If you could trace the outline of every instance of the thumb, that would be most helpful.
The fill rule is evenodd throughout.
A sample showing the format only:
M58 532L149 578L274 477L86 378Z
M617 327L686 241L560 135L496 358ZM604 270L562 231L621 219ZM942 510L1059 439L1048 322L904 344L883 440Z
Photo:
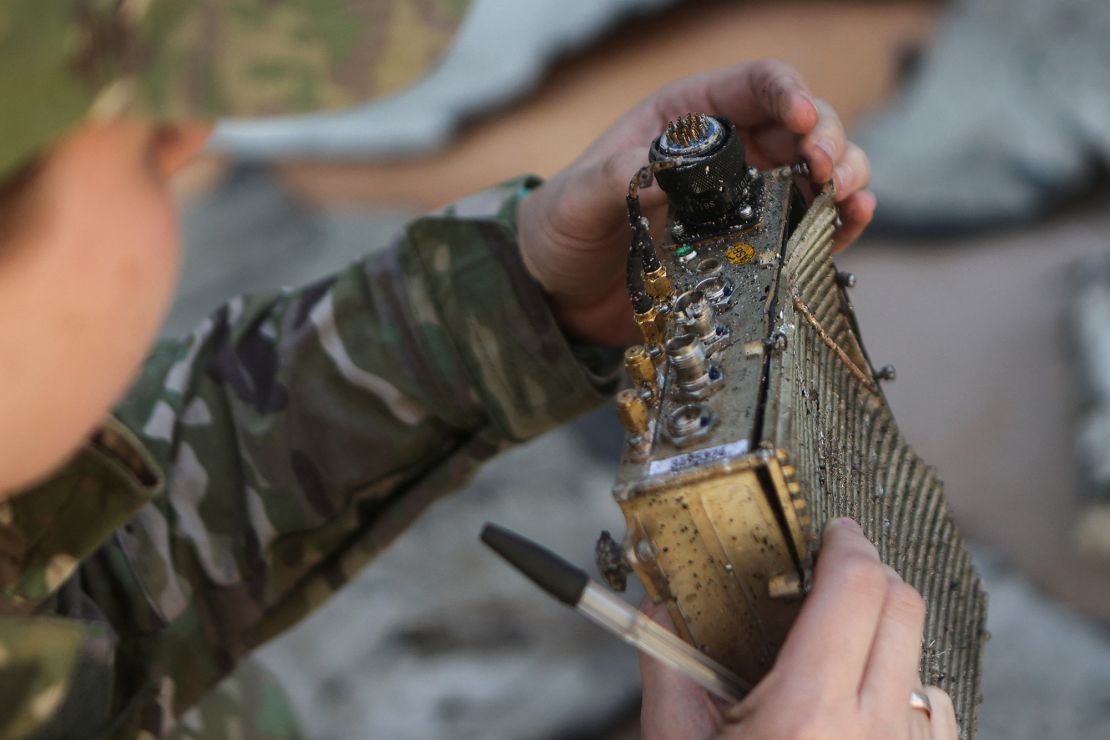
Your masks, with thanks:
M636 178L640 169L648 164L648 151L646 146L620 150L589 163L583 169L571 168L580 174L573 178L574 200L583 213L595 213L606 222L614 216L625 222L626 200L630 182ZM654 184L639 189L639 197L645 210L658 204L663 197L659 188Z
M623 150L614 153L602 161L603 178L607 191L619 196L623 207L628 186L632 180L638 178L641 169L650 164L647 146ZM656 183L654 176L649 184L638 189L638 195L645 210L665 202L665 196Z
M661 740L665 738L698 738L711 736L720 725L720 712L715 702L699 685L663 663L641 652L639 658L643 692L641 710L641 735L643 740ZM673 632L674 626L665 608L645 598L639 608L656 622Z

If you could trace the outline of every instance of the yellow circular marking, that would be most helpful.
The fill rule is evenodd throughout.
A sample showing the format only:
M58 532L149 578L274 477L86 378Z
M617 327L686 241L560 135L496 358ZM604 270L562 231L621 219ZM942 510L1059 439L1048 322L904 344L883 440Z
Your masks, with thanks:
M735 265L741 265L748 264L754 261L756 256L755 248L751 244L739 242L729 247L725 252L725 256L728 261Z

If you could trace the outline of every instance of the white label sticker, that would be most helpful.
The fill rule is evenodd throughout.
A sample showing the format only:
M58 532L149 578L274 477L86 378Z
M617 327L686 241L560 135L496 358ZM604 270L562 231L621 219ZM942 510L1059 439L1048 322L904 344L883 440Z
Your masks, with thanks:
M665 459L652 461L648 468L648 475L653 476L668 473L675 473L716 462L721 460L740 456L746 454L749 449L749 440L743 439L725 445L699 450Z

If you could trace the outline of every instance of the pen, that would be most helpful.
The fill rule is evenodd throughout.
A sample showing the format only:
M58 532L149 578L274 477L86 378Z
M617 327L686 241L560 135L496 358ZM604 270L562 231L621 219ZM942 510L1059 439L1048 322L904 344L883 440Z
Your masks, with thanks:
M481 540L548 593L645 653L669 665L717 696L728 701L739 701L752 687L726 668L699 651L590 579L587 573L530 540L503 527L487 523L482 531Z

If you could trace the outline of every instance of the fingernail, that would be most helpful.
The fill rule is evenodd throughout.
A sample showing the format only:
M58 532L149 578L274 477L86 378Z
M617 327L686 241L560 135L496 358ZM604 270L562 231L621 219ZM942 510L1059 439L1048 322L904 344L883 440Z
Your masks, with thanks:
M845 163L837 164L834 171L836 189L841 192L846 188L845 183L850 183L852 179L853 173L851 166Z
M829 157L830 162L835 162L835 151L832 142L825 138L819 138L816 142L816 146Z
M796 90L797 93L802 99L816 110L816 104L811 95L811 94L804 90Z
M839 527L853 531L857 533L863 533L861 525L854 520L846 517L833 520L829 525Z

